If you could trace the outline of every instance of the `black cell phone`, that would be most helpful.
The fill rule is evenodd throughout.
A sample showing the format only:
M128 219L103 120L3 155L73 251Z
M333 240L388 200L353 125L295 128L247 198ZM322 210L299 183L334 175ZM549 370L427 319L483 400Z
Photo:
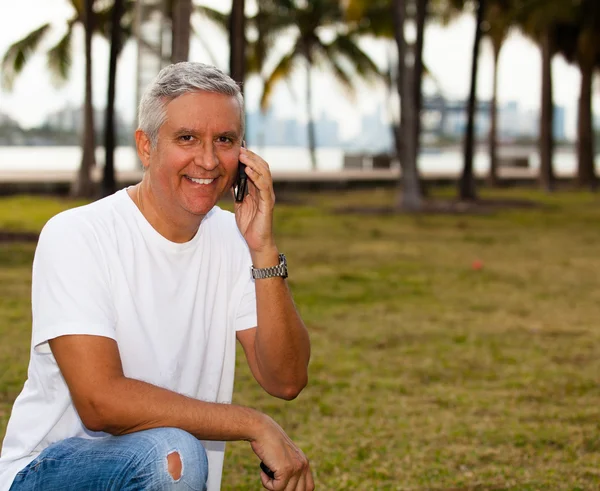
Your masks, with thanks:
M261 462L260 465L260 467L265 474L271 479L275 479L275 475L273 471L267 466L263 463L265 462Z
M243 202L244 198L247 193L247 182L248 178L245 170L246 166L238 161L238 167L237 172L236 179L234 183L234 193L236 202ZM241 146L245 147L245 143L243 141Z

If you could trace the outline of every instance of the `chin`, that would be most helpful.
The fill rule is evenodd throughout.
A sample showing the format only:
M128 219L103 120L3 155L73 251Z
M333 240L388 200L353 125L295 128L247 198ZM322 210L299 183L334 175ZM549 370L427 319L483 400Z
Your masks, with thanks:
M190 213L197 216L201 216L205 215L217 204L217 200L202 200L201 202L191 203L187 203L186 209Z

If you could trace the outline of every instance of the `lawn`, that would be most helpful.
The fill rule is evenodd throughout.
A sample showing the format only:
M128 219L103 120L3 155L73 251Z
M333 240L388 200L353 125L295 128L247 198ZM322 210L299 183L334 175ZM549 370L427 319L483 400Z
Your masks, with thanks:
M417 216L350 212L348 208L390 206L394 198L391 191L345 192L297 196L298 203L277 205L276 222L279 249L287 253L293 294L312 337L312 355L309 386L292 402L278 401L263 393L251 376L239 351L234 402L259 408L275 418L310 457L318 489L405 490L456 489L572 490L600 488L600 196L565 191L550 197L532 190L509 190L483 193L486 198L533 200L537 206L478 214L430 214ZM10 408L26 376L30 340L30 274L34 243L0 243L0 439L4 432ZM37 231L52 214L74 203L43 198L7 198L0 200L0 229ZM247 443L229 443L224 472L224 490L259 489L258 462Z

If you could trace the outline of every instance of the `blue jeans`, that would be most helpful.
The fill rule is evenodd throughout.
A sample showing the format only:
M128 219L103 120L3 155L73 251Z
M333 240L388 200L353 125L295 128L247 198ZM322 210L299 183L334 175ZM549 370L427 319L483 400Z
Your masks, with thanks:
M10 491L28 491L32 490L55 491L81 490L90 491L121 490L205 490L208 473L208 463L205 450L200 441L185 431L173 428L158 428L120 436L112 436L100 439L69 438L49 446L16 476ZM179 458L174 460L182 465L174 471L169 465L175 455L168 459L171 454L178 454Z

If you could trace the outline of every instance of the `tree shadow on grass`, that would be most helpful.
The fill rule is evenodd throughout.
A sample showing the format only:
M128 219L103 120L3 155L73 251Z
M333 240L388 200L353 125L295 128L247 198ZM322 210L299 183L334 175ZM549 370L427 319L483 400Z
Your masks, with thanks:
M11 244L18 243L37 243L39 237L39 233L35 232L18 231L6 230L0 229L0 243L7 243Z
M451 199L431 199L424 202L421 210L416 212L404 210L391 206L356 206L338 207L334 209L335 213L366 215L384 215L407 214L434 215L489 215L500 211L504 211L524 209L538 209L549 208L549 205L540 203L532 200L520 199L481 199L473 201L463 201Z

